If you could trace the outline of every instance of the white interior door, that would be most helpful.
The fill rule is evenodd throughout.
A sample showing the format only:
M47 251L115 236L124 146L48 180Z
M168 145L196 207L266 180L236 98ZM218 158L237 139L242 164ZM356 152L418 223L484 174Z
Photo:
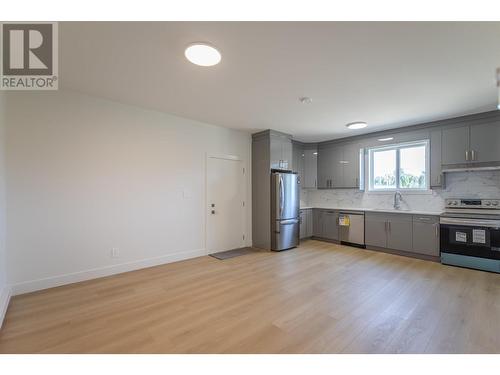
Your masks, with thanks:
M244 172L241 160L219 158L215 157L207 157L207 250L209 254L233 249L243 247L244 243Z

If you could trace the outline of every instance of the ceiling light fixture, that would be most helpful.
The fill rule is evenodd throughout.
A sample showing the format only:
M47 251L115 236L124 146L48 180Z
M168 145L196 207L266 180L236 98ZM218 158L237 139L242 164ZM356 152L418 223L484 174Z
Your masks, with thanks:
M392 137L387 137L385 138L379 138L378 141L382 142L389 141L395 139Z
M299 100L300 103L303 104L308 104L312 103L312 98L308 97L300 97Z
M367 127L367 123L365 122L355 121L357 122L348 123L346 126L347 128L356 130L357 129L361 129Z
M218 64L221 60L221 54L217 49L210 45L206 43L193 43L186 48L185 53L185 57L192 63L196 65L203 66L213 66Z

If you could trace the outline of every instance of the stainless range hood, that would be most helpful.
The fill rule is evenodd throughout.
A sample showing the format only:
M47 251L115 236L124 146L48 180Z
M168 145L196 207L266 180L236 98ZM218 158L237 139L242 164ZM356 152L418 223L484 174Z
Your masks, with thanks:
M495 162L493 163L490 162L486 163L472 163L468 164L450 165L442 165L442 173L462 172L477 171L485 171L500 170L500 163Z

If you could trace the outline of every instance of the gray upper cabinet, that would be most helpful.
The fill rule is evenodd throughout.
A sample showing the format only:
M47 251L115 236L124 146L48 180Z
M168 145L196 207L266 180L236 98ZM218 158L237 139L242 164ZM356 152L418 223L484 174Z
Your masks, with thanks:
M343 156L343 149L340 147L333 147L331 151L330 156L331 156L329 169L330 173L329 174L330 182L328 188L339 188L343 187L343 165L341 163Z
M472 126L470 128L470 161L475 162L483 162L487 163L500 161L500 121L495 121L488 123Z
M334 144L332 145L324 145L318 148L318 160L317 165L318 183L318 187L323 189L342 188L354 188L359 187L360 148L358 144Z
M316 148L312 149L304 149L303 152L304 157L303 160L303 171L302 184L302 188L317 188L317 149Z
M300 179L302 189L303 187L304 189L304 152L303 148L300 143L293 142L292 145L292 163L291 170L297 173Z
M435 256L439 256L439 217L435 216L421 215L413 215L413 252L426 255Z
M343 176L342 187L347 188L359 188L360 162L360 148L358 144L348 144L343 147Z
M318 148L317 163L318 188L331 188L333 176L333 168L332 164L335 157L335 150L331 147L325 147L323 148Z
M292 164L293 155L291 137L288 135L273 132L269 134L270 140L270 155L271 169L279 169L288 170L293 168L293 162Z
M432 130L430 133L430 187L443 187L443 178L441 166L442 162L441 157L441 151L442 133L441 129L436 130Z
M283 169L287 169L291 170L293 166L292 164L293 157L293 153L291 139L289 138L285 138L281 140L282 148L282 153Z
M453 128L446 128L442 130L442 149L441 156L443 165L487 163L487 165L495 164L497 166L500 162L500 149L498 145L500 141L500 121L496 120L484 122L471 125Z
M443 165L458 164L467 163L468 154L469 126L463 126L461 127L443 129L442 134L442 150L441 156Z

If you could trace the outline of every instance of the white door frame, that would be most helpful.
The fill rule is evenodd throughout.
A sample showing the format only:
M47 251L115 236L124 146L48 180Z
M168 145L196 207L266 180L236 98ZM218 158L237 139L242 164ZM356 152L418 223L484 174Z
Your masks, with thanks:
M242 194L245 202L245 206L242 209L244 232L245 238L244 243L246 247L248 238L247 227L248 229L247 220L247 209L248 205L247 198L247 190L246 175L248 171L243 159L236 155L228 154L218 154L206 153L205 162L205 195L204 200L205 220L204 224L205 228L204 244L205 250L205 254L208 255L209 254L208 245L208 222L209 218L208 201L208 160L211 158L227 160L238 161L242 162L242 166L245 171L244 175L242 172L242 183L243 190Z

